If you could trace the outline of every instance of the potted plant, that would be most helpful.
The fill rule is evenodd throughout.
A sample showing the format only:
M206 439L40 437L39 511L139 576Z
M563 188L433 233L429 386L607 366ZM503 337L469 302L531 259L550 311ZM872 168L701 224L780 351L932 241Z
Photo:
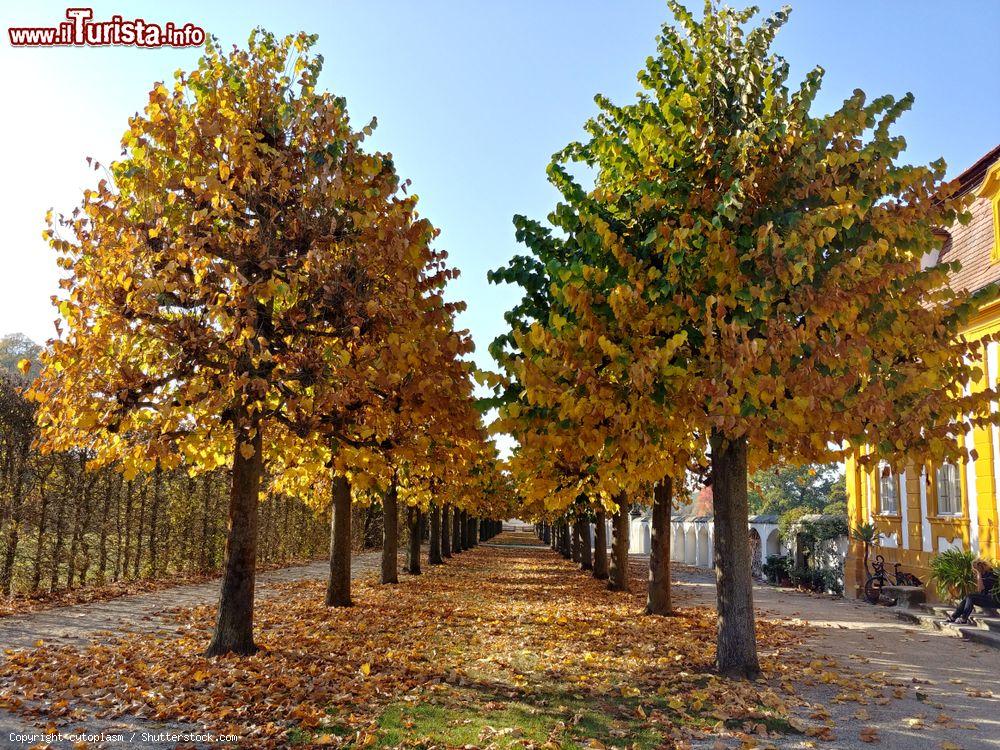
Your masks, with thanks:
M943 599L959 600L976 590L977 580L973 567L973 563L976 558L972 553L957 549L952 549L939 553L931 562L931 578L935 585L939 596Z

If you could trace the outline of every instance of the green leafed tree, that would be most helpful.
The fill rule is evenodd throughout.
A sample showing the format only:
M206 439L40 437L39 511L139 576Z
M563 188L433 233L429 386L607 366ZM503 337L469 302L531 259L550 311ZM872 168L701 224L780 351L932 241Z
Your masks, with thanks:
M552 342L564 341L601 350L593 370L627 372L632 400L661 404L648 425L662 428L664 414L689 435L663 442L677 445L701 435L708 444L714 500L718 611L717 668L727 676L758 675L747 526L749 472L787 463L829 463L859 449L864 461L966 457L953 437L989 421L990 390L966 394L964 384L982 377L979 346L957 336L980 300L956 296L947 283L953 263L923 267L921 260L941 243L934 230L967 218L955 185L943 182L945 163L911 166L901 159L906 140L891 131L914 97L868 97L858 89L829 115L811 111L824 74L818 67L792 87L787 62L770 49L789 12L786 8L756 23L757 8L738 10L708 2L701 18L672 1L676 24L665 24L640 79L637 99L621 106L598 96L599 114L585 125L588 137L556 154L548 174L563 196L551 219L588 244L575 257L546 259L547 293L563 307L519 337L534 344L532 367L561 352ZM596 178L591 186L576 178L582 163ZM563 361L586 379L578 358Z
M806 513L846 514L846 490L843 472L839 464L822 465L783 465L757 471L750 478L748 491L749 511L755 514L782 514L794 509L802 509Z

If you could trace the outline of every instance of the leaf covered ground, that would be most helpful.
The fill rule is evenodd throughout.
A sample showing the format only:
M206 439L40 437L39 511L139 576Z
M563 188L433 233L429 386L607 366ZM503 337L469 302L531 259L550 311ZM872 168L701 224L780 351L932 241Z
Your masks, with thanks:
M281 585L281 595L259 601L256 620L260 653L250 658L203 658L213 621L213 606L177 611L175 626L155 634L113 636L85 649L42 644L32 649L8 652L0 667L0 707L67 730L94 717L107 720L129 717L199 726L219 734L238 735L249 748L291 746L485 748L681 748L716 737L727 746L765 747L785 734L800 734L807 744L833 738L827 724L800 722L802 684L834 685L841 699L861 703L885 699L886 684L836 668L834 660L806 654L799 646L809 629L789 627L788 621L759 621L758 636L765 678L757 683L725 681L712 673L715 611L679 600L675 618L643 617L641 569L634 567L632 594L615 593L545 548L519 546L526 539L505 537L518 545L482 546L394 586L380 586L372 578L355 583L355 607L330 610L323 605L323 584L309 581Z

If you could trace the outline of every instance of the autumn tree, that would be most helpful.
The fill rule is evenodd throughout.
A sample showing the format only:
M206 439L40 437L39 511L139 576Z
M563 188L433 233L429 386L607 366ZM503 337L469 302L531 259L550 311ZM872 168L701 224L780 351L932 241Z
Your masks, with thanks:
M35 389L43 438L51 450L85 445L99 465L119 461L127 475L183 464L194 472L232 465L226 562L216 626L208 654L253 653L253 596L258 526L258 499L265 462L312 435L331 435L324 412L331 405L330 388L349 381L354 352L372 337L369 328L393 317L381 309L397 300L398 285L412 286L432 257L428 245L434 230L415 215L415 199L404 196L390 156L362 149L371 127L352 129L343 99L316 89L322 58L308 54L316 38L302 34L281 39L257 30L246 48L226 53L212 41L194 72L179 72L172 87L156 84L143 114L133 117L122 141L123 155L72 215L55 220L48 234L67 274L59 306L66 329L43 357L44 370Z
M397 583L398 503L410 504L415 467L428 487L462 463L462 452L454 448L475 433L479 420L471 396L470 365L460 358L474 348L467 331L454 328L454 316L465 304L443 300L444 286L458 272L445 266L446 253L427 250L425 265L408 274L404 265L387 283L387 300L369 313L367 329L336 351L341 358L331 379L316 384L311 404L317 414L316 429L294 449L276 458L278 481L284 491L311 495L315 506L331 508L330 571L326 603L330 606L351 606L351 501L383 504L382 583ZM430 506L422 495L414 502L426 512Z
M515 216L516 236L532 254L516 257L488 277L495 283L514 283L525 289L523 299L505 316L512 329L496 339L490 349L504 374L494 383L498 393L493 402L501 411L494 429L511 433L519 443L510 464L521 485L526 508L540 515L567 510L582 496L591 498L599 535L593 574L618 590L628 589L628 511L634 503L653 505L655 553L650 558L648 614L670 614L669 579L669 535L674 486L684 486L687 471L703 462L701 444L684 420L685 395L667 375L677 371L686 335L679 330L658 334L655 349L647 350L648 340L628 335L626 326L653 313L639 294L623 293L596 298L585 288L564 284L579 272L596 285L613 286L603 244L608 217L600 206L574 183L558 160L549 166L549 179L565 198L548 217L550 227L522 216ZM606 513L612 512L612 561L606 565Z
M966 396L963 385L981 376L975 347L957 336L978 300L957 298L947 285L948 263L926 267L920 260L940 243L933 231L964 216L952 185L942 183L944 163L915 167L898 162L906 141L889 131L913 97L869 99L858 90L829 116L810 113L823 73L814 69L794 91L788 88L788 64L769 49L788 12L786 8L750 28L756 9L736 10L708 5L701 21L679 4L671 3L678 26L666 24L639 80L642 89L634 103L618 106L599 96L600 114L587 124L588 139L559 153L550 169L568 205L601 239L584 259L549 269L556 291L574 307L574 319L600 330L613 317L617 331L596 344L614 357L660 359L664 366L648 382L632 377L632 385L650 394L675 393L668 409L687 435L708 438L713 491L719 620L716 664L725 675L754 677L759 671L755 642L747 521L747 470L785 460L828 462L863 447L866 460L895 459L905 451L917 460L966 455L953 437L988 421L990 391ZM569 175L573 161L589 166L596 179L589 190Z

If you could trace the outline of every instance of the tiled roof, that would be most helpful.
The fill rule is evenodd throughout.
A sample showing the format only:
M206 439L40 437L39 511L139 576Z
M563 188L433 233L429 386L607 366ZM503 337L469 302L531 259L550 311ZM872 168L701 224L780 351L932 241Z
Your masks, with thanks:
M939 257L940 262L960 261L962 268L951 275L950 285L958 291L974 292L991 283L1000 281L1000 264L991 264L990 255L994 240L992 206L988 199L977 197L970 207L971 221L964 226L957 223L950 227ZM978 190L989 167L1000 159L1000 146L996 146L958 177L964 193Z

